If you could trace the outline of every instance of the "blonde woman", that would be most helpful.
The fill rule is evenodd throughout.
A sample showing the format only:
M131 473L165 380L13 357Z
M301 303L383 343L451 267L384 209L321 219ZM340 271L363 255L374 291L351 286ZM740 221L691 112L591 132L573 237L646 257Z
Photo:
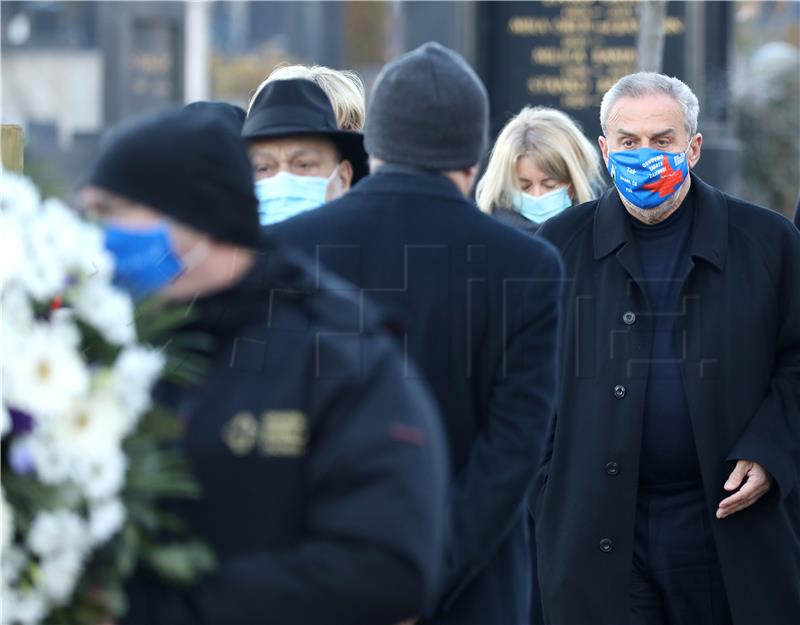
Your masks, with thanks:
M595 198L604 187L599 153L593 146L570 117L558 110L542 107L526 107L506 124L497 139L485 172L477 186L476 199L482 211L495 216L503 221L532 233L546 220L569 207Z
M345 130L362 131L365 119L365 90L362 80L355 72L347 70L337 70L322 66L289 65L275 68L265 80L257 88L250 101L249 109L262 89L271 82L277 80L304 79L314 82L323 90L328 97L334 110L339 128Z

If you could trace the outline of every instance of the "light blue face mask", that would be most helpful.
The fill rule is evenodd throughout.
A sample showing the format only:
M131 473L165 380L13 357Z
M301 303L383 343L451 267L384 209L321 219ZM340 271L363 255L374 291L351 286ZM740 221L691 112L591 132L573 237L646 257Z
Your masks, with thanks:
M300 176L286 172L281 172L271 177L257 181L255 185L255 192L259 202L259 213L261 225L265 226L283 221L304 212L317 208L326 202L326 194L328 185L337 175L338 165L329 177Z
M547 220L561 212L572 205L572 201L568 193L566 186L537 197L523 192L518 193L516 197L514 206L516 210L529 220L537 224L542 224Z

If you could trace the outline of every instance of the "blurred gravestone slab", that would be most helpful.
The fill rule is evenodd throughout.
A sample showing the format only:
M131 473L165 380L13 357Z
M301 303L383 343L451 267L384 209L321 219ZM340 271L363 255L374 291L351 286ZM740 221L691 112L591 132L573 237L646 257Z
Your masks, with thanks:
M496 135L508 119L526 105L548 106L562 110L578 121L589 138L594 139L600 134L599 107L602 96L621 76L636 71L637 51L637 36L639 28L638 2L624 0L585 2L548 1L534 2L483 2L484 43L478 65L485 77L492 102L492 131ZM664 74L684 76L685 53L685 8L683 2L669 2L665 28Z
M184 5L178 2L104 2L101 8L102 46L104 55L105 101L105 123L116 123L124 118L183 102L184 46Z
M0 144L2 151L2 165L5 170L11 171L17 173L23 173L24 159L24 136L22 127L17 125L6 125L4 124L0 130Z

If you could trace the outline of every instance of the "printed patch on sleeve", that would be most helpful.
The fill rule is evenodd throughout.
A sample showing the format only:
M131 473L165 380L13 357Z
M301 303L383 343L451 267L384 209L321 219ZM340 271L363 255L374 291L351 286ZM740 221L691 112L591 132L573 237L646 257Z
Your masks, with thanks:
M280 456L297 457L305 454L308 437L307 419L304 413L297 411L267 411L262 416L259 443L260 450L262 454L273 456Z
M246 455L251 452L257 442L259 425L254 415L249 412L239 412L223 427L222 434L222 439L234 455L241 456Z

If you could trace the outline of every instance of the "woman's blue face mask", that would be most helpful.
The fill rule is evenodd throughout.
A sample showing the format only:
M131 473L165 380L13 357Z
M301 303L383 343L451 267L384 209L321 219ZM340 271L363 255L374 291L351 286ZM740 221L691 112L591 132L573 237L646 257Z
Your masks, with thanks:
M521 192L516 195L514 208L521 214L530 221L540 224L561 212L572 205L572 201L569 195L567 185L540 196L533 196L527 193Z
M174 249L166 222L161 222L153 227L142 229L111 225L104 226L106 248L113 256L115 264L114 284L130 292L134 298L139 299L163 289L178 277L186 268Z

